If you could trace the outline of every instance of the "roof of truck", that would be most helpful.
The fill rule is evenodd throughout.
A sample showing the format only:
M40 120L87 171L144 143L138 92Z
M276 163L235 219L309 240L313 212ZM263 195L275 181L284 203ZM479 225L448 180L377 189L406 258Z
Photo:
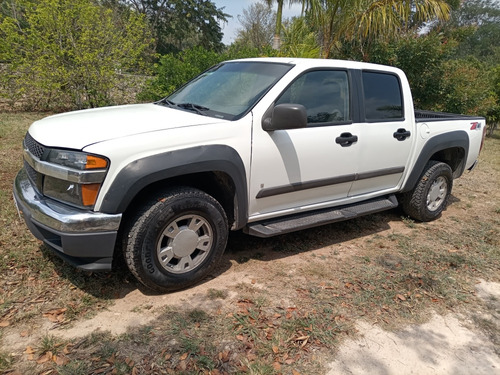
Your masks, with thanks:
M346 60L306 58L284 57L261 57L259 58L249 58L234 60L230 60L230 62L258 62L281 63L292 64L303 68L330 67L351 69L376 70L384 70L394 72L403 72L399 69L391 66L355 61Z

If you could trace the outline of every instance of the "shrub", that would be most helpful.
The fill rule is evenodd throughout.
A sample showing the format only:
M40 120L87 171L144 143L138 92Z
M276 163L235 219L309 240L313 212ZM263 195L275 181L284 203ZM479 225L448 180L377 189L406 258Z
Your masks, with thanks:
M35 3L27 2L23 19L25 26L20 28L19 20L14 15L4 17L0 24L0 60L7 62L7 72L0 77L2 86L9 89L9 96L16 99L24 98L31 109L59 109L95 107L111 103L110 94L118 78L117 73L123 71L140 71L145 69L147 57L151 54L152 39L150 35L144 18L133 12L128 12L118 15L111 10L98 5L93 0L41 0Z
M259 50L252 48L247 48L235 45L222 53L218 53L207 50L201 47L194 47L183 51L177 54L168 54L161 57L155 68L156 75L146 85L143 91L138 95L138 99L142 101L152 101L160 99L168 95L196 76L212 66L226 60L259 56Z

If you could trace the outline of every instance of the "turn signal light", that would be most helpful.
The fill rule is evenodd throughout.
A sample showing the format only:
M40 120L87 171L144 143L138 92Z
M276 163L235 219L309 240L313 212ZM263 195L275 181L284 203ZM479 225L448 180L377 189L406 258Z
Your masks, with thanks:
M81 186L82 202L84 206L92 206L95 204L99 190L100 186L100 184L85 184Z
M91 155L87 155L87 160L86 164L85 169L89 169L106 168L107 166L107 161L106 159Z

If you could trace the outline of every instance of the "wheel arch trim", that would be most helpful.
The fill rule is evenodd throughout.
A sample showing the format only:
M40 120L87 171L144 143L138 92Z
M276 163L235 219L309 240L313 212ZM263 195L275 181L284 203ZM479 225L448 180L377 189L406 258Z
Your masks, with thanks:
M410 174L403 187L401 192L406 192L412 190L416 185L425 168L426 164L431 160L433 155L446 150L454 148L458 148L464 150L464 156L467 157L469 149L469 135L464 131L455 131L438 135L431 138L427 141L419 155ZM458 170L452 174L457 178L462 174L465 168L465 163L464 161L458 164Z
M185 175L207 172L224 172L233 180L236 195L235 210L235 226L239 228L245 225L248 210L247 199L247 182L245 169L242 159L235 149L224 145L208 145L167 152L135 160L123 168L118 174L105 194L100 208L100 212L113 213L123 213L140 191L152 184L168 179Z

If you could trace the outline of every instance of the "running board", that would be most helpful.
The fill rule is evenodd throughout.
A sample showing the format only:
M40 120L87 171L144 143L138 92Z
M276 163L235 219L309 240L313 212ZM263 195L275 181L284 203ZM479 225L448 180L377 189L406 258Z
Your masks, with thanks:
M306 229L322 225L346 220L394 208L398 206L398 202L394 194L389 196L377 198L348 205L291 215L284 217L271 219L259 222L249 224L244 228L244 232L253 236L265 238L300 230Z

